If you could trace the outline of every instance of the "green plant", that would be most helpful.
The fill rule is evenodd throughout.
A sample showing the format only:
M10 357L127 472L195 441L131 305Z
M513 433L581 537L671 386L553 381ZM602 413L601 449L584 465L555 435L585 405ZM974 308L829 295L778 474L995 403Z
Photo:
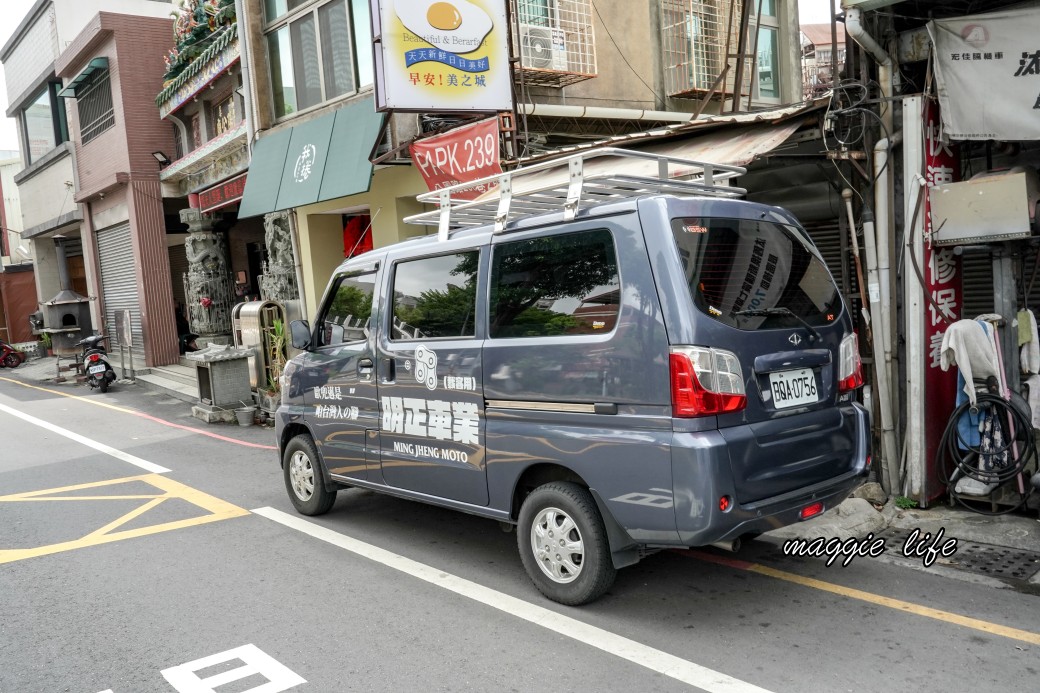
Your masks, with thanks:
M45 349L50 349L52 346L52 339L50 334L45 332L41 334L39 340Z
M910 509L918 507L918 502L911 498L903 496L899 496L894 501L896 506L901 509Z
M284 321L275 319L271 326L265 329L267 346L268 374L267 390L272 394L280 392L280 380L286 361L286 354L287 336Z

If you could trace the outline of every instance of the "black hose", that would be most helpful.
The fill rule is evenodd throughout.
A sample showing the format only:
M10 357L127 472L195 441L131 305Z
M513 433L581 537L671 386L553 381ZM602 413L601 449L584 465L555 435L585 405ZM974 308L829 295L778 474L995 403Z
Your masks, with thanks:
M1026 488L1018 504L999 511L987 511L968 504L955 489L956 480L962 475L987 484L995 483L999 486L1017 477L1037 455L1032 423L1026 414L998 395L982 392L977 394L975 406L968 401L956 408L950 417L936 453L936 469L939 480L946 484L950 497L968 509L983 515L1001 515L1013 512L1024 506L1033 489L1023 477ZM973 408L985 411L988 417L993 417L994 424L1003 430L1006 443L1003 447L984 452L978 448L970 446L959 434L958 425L961 416ZM982 470L982 462L999 455L1008 452L1009 461L1006 466L989 470ZM1017 450L1019 459L1013 458ZM1015 436L1010 434L1011 429L1015 431Z

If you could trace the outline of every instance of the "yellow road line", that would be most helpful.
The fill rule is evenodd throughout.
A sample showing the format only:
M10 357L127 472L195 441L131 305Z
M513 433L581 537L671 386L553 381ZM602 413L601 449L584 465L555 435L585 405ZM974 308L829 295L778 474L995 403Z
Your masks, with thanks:
M138 414L135 410L118 406L95 398L89 398L71 394L48 388L45 388L33 385L15 379L4 377L0 377L0 381L4 381L22 386L31 389L77 400L98 406L105 407L113 410L131 414Z
M158 474L148 474L137 476L0 496L0 503L8 502L108 500L144 500L144 503L113 521L77 539L48 545L19 549L0 549L0 564L53 554L133 538L249 515L247 510ZM115 531L129 522L142 516L165 501L178 498L197 507L206 512L201 516L122 531ZM160 492L151 495L118 493L110 495L64 496L60 494L81 490L117 486L140 481L155 488Z
M52 389L31 385L18 380L0 376L0 381L4 381L24 387L47 393L80 401L91 405L103 407L149 420L168 427L247 447L268 450L278 450L277 446L249 442L197 428L165 420L133 409L117 406L96 398L87 398Z
M701 551L691 550L686 553L704 561L759 574L811 588L913 614L1036 645L1040 645L1040 634L1006 626L902 600L799 575L763 565L716 555Z

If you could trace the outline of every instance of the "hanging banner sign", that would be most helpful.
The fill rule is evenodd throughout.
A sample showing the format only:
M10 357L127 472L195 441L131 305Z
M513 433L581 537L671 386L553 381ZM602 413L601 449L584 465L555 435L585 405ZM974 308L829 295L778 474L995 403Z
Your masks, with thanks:
M379 9L372 17L378 21L375 30L375 86L377 109L430 112L445 111L512 111L512 89L508 50L509 26L506 21L506 0L451 0L447 2L424 0L371 0Z
M453 185L501 173L498 117L453 129L443 134L414 142L409 147L412 160L420 172L430 190L436 190ZM480 186L455 195L457 199L471 200L486 192L490 186Z
M210 212L232 204L241 200L245 187L247 174L243 173L199 193L199 204L202 212Z
M931 187L954 182L960 179L959 156L955 147L945 143L941 140L939 109L932 101L925 101L925 174L927 185L923 204L924 222L924 241L923 267L927 308L924 321L925 342L928 352L925 361L924 401L929 403L924 425L925 433L925 468L927 472L922 490L922 500L930 501L946 493L946 487L939 479L933 462L957 396L957 369L943 371L940 366L941 347L946 328L961 317L963 298L960 259L951 246L939 247L931 243L933 224L931 205L928 195Z
M1040 8L1010 10L928 22L927 26L934 48L937 87L945 135L952 139L975 140L1040 140L1040 41L1037 37L1037 27L1040 23ZM979 92L984 89L987 97L980 99Z

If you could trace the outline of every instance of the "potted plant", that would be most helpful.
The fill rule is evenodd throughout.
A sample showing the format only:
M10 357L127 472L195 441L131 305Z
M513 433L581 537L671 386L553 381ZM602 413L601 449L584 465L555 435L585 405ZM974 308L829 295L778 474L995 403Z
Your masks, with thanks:
M266 388L258 388L261 410L273 414L277 408L280 400L281 378L286 362L286 352L287 338L284 321L275 319L271 326L265 329L265 340L268 369L268 379Z
M41 356L52 356L52 339L50 333L45 332L40 335L39 342L39 346L38 350Z

